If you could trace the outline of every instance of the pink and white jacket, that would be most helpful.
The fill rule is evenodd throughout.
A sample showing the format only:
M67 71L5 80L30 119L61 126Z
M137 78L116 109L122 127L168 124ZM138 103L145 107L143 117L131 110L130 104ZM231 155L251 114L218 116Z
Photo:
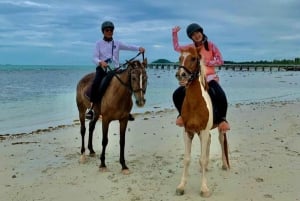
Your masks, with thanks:
M224 63L222 56L217 46L210 41L208 41L209 52L202 45L200 52L199 52L202 58L202 59L207 67L206 70L207 80L208 82L213 79L217 81L219 81L219 79L215 71L215 67L223 65ZM175 51L180 52L181 52L182 49L185 49L190 46L194 46L194 44L190 44L182 46L179 45L178 41L178 37L177 32L174 32L173 30L172 35L173 47Z

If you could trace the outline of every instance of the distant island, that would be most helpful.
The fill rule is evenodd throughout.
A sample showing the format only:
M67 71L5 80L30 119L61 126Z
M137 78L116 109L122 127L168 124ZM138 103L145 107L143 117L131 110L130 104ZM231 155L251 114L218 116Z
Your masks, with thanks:
M159 63L175 63L177 62L172 62L166 59L158 59L154 61L153 60L152 64Z

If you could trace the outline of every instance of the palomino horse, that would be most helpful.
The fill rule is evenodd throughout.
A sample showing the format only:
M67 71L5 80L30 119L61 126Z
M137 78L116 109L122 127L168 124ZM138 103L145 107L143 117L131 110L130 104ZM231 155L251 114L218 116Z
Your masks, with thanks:
M122 171L125 175L129 173L128 167L126 166L124 154L125 144L125 135L128 122L128 117L133 105L132 98L132 93L134 96L136 101L135 102L138 107L143 107L146 101L144 97L146 92L147 82L147 75L146 71L147 61L145 58L142 63L137 60L126 62L127 68L118 74L116 71L102 99L101 103L94 104L94 118L89 123L89 131L88 148L90 152L90 156L95 156L95 152L93 148L92 138L96 123L100 114L102 115L102 152L100 156L100 171L106 171L105 157L105 153L108 142L108 131L110 122L114 120L119 120L120 126L120 156L119 161L122 167ZM85 113L88 107L90 107L90 103L85 94L88 88L94 79L95 73L91 73L83 77L79 82L77 86L77 94L76 99L81 127L81 133L82 141L80 162L82 163L86 161L85 152L85 140L84 142L86 128L85 125Z
M201 153L199 162L200 164L202 174L201 187L200 191L202 196L207 197L211 195L207 184L206 173L208 165L211 139L210 130L216 127L213 122L213 112L212 103L208 91L208 85L206 81L205 67L202 63L200 64L201 57L198 53L198 51L195 47L191 47L182 51L179 60L179 67L176 76L179 80L184 79L188 79L188 83L186 86L186 93L182 107L181 114L184 125L184 140L185 144L184 165L183 173L182 175L180 184L177 186L176 193L180 195L184 194L184 189L187 182L188 171L191 155L191 146L194 135L196 133L200 139L201 145ZM229 169L228 152L226 134L219 132L219 139L222 150L223 169Z

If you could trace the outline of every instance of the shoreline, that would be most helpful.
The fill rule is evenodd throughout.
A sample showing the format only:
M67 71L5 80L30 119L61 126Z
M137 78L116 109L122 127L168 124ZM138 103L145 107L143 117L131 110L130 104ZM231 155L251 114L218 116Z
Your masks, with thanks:
M16 92L16 94L7 93L7 98L2 99L3 108L0 120L1 127L0 132L0 136L11 135L25 134L33 132L40 132L49 129L49 130L72 125L78 117L78 113L75 98L76 94L74 90L74 85L82 75L82 71L66 68L61 74L66 75L72 74L71 79L66 82L61 80L67 79L48 80L49 84L56 83L63 87L58 90L51 90L46 93L47 89L33 88L28 90L30 96L25 96L20 99L17 94L22 95L22 90ZM299 73L290 73L283 72L277 73L257 73L251 72L247 73L232 71L219 71L218 73L221 79L221 83L229 102L233 105L240 103L263 102L293 100L300 100L300 94L298 89L300 84L299 79ZM160 71L152 69L149 73L149 84L146 95L147 101L146 105L142 108L133 107L132 112L140 114L149 111L159 111L165 108L175 109L172 100L172 94L178 83L176 79L169 79L174 77L174 72L169 70ZM35 105L36 109L27 106L29 105ZM57 73L50 71L55 75ZM251 83L255 84L253 87ZM34 94L38 95L36 98ZM48 72L37 72L42 73Z
M0 142L9 138L16 138L28 135L31 135L45 133L57 130L75 126L80 125L79 119L74 119L72 124L62 124L55 126L49 126L48 128L44 128L33 130L29 132L11 133L0 134ZM300 98L295 100L291 100L273 101L261 101L253 102L241 103L229 104L229 108L232 107L236 107L245 105L251 105L270 104L291 104L295 103L300 102ZM174 108L160 108L162 109L154 108L157 110L146 111L142 113L131 113L135 116L138 117L147 114L165 112L176 111L176 109ZM86 120L86 125L88 126L87 124L88 120Z

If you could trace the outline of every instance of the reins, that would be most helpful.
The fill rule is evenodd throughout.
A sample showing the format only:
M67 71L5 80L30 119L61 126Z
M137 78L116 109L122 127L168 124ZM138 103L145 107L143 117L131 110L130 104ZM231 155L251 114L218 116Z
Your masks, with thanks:
M119 81L122 85L129 89L130 93L134 92L143 91L144 93L144 90L140 88L141 89L133 90L131 84L128 84L122 81L120 77L118 76L116 72L123 67L128 64L135 59L141 54L142 54L143 61L144 59L144 53L139 52L137 55L128 60L126 60L126 62L119 67L114 70L112 70L108 65L108 69L111 71L113 71L113 76L115 76ZM131 77L130 78L130 74L131 70L128 74L129 74L129 81ZM124 69L126 70L129 68Z
M182 68L189 74L188 79L188 83L192 82L195 78L198 78L201 72L199 71L201 71L200 68L200 62L198 57L197 59L197 63L196 61L197 68L195 72L192 72L185 67L186 66L180 65L178 67L179 69Z
M201 56L197 50L197 55L198 55L196 63L197 67L195 71L196 72L192 72L184 66L183 65L179 65L178 67L179 69L182 68L189 74L188 78L187 82L188 80L188 83L192 82L194 79L198 78L201 73L201 71L200 60ZM179 79L181 78L176 78Z

